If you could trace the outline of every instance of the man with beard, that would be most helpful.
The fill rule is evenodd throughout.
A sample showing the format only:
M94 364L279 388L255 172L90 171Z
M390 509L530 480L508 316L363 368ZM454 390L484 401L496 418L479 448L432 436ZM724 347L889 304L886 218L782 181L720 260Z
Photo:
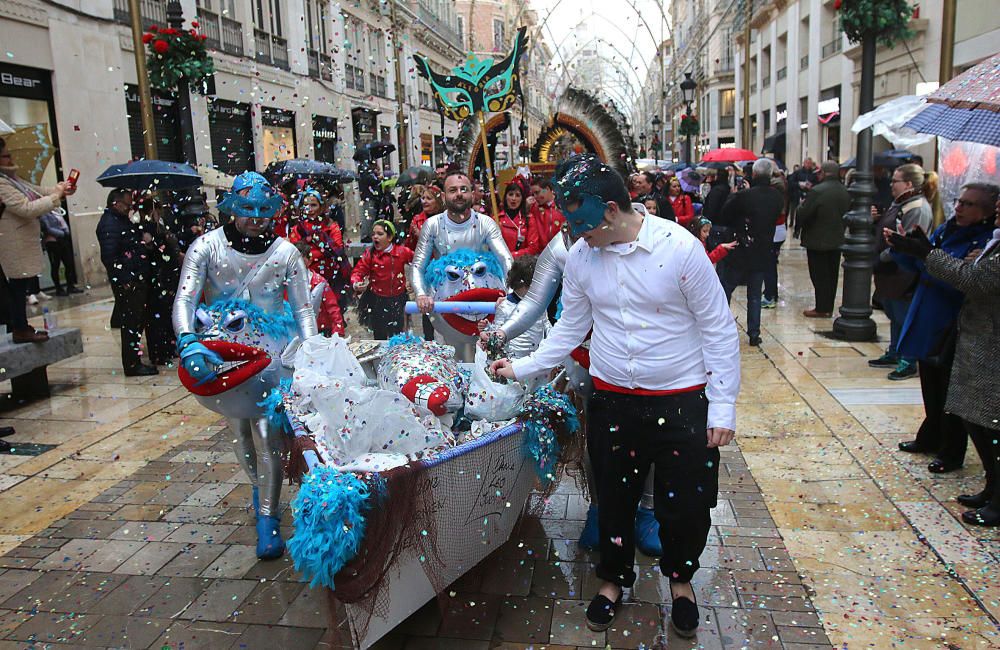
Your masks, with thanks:
M426 314L433 311L434 300L423 275L430 260L449 254L460 249L468 249L478 251L490 250L502 264L505 276L510 269L513 261L512 256L504 241L499 226L488 216L473 210L473 184L463 172L453 171L444 180L444 194L445 212L430 217L422 227L414 253L411 269L411 283L417 297L416 302L421 312Z

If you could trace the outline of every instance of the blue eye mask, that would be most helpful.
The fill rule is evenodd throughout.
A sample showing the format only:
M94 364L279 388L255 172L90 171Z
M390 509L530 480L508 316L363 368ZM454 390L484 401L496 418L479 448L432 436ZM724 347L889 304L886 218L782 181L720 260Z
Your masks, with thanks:
M591 194L580 193L570 197L560 196L557 202L565 217L572 236L578 237L584 233L597 227L603 220L608 205L598 197ZM568 210L566 206L573 199L579 200L580 204L575 211Z

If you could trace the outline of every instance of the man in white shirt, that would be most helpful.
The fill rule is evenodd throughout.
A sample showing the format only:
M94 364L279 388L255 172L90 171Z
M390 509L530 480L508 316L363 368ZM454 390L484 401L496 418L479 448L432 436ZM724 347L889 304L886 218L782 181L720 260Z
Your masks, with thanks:
M655 464L655 508L663 551L660 570L671 579L673 627L685 637L696 634L699 616L690 582L711 528L711 510L717 503L719 449L734 437L736 400L740 383L738 334L722 288L702 245L681 226L661 219L649 219L632 210L623 179L611 168L589 157L568 170L558 181L557 195L571 231L582 238L570 250L563 278L562 317L535 353L515 361L501 360L493 363L493 372L508 378L527 378L556 366L593 330L590 351L594 395L590 401L587 445L598 483L601 560L596 574L605 581L587 609L587 626L597 631L609 628L620 605L622 590L634 583L634 517L650 465Z

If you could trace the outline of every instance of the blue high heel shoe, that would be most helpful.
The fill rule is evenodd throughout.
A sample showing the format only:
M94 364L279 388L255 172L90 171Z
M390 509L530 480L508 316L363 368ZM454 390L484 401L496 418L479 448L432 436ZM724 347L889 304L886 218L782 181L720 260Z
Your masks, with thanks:
M659 524L655 518L653 509L639 507L636 512L635 527L635 534L636 546L640 552L650 557L661 557L663 552L659 536Z
M578 545L585 550L598 550L599 544L598 510L596 504L591 504L588 509L585 525L578 541Z
M285 548L285 544L281 536L280 529L280 522L278 518L272 516L262 515L258 515L256 525L257 539L256 554L259 560L270 560L279 558L283 555Z

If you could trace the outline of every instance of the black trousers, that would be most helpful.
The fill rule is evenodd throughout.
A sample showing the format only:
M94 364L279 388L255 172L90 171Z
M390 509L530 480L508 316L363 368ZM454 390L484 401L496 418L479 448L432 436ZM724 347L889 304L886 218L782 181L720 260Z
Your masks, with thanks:
M62 284L60 278L60 265L66 268L66 288L74 288L77 282L71 239L67 236L54 241L45 242L45 247L50 264L52 280L57 291L61 290Z
M8 278L7 283L7 289L9 301L8 310L9 308L8 323L11 331L20 330L24 330L28 328L27 308L26 301L29 294L33 286L33 278Z
M996 509L1000 509L1000 429L992 429L963 420L965 427L979 455L985 470L985 492L991 496L990 505Z
M120 323L122 365L125 370L133 369L141 365L142 351L142 335L147 325L147 304L149 296L149 285L145 282L129 283L128 288L118 283L112 283L112 289L115 299L115 311Z
M407 297L405 293L394 297L383 297L372 294L369 304L370 312L368 324L372 331L374 340L386 340L404 330L404 308Z
M838 286L841 257L841 250L824 251L807 249L807 259L809 275L814 288L815 296L815 311L832 314Z
M955 463L963 465L967 449L968 435L962 419L953 414L944 411L954 352L954 342L949 350L942 357L942 363L936 364L920 360L918 366L922 397L925 410L925 418L916 434L916 441L920 446L934 451L937 457L949 464Z
M172 323L172 307L175 299L177 283L162 283L155 280L150 289L150 294L147 298L146 319L146 334L149 351L148 358L154 363L162 365L167 363L176 356L176 340Z
M720 450L707 447L707 400L703 390L664 396L645 396L596 390L589 403L588 450L598 486L598 513L601 559L596 571L598 577L627 588L634 583L635 514L650 467L654 463L654 514L660 525L660 539L664 552L660 564L663 574L678 582L688 582L700 566L699 558L705 547L711 526L711 510L717 503Z

